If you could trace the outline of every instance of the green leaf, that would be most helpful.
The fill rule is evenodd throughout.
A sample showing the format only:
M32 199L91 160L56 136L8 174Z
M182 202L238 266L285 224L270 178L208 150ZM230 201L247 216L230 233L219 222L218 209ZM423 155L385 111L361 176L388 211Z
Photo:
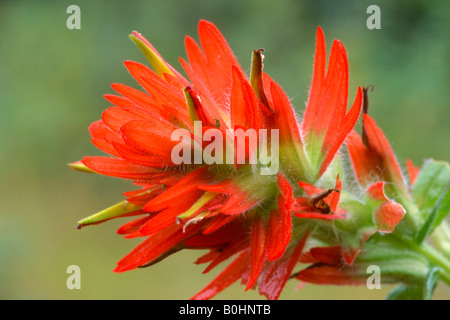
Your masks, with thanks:
M388 300L423 300L421 295L422 291L420 287L421 286L408 286L404 284L401 284L395 288L390 292L389 293L386 298Z
M417 242L420 243L439 225L450 211L450 165L446 162L428 160L422 168L412 191L413 198L420 211L421 224L416 237Z
M416 237L417 243L422 243L425 238L440 224L447 213L443 210L439 211L442 207L442 203L447 196L448 199L449 192L450 180L449 180L441 195L428 215L425 220L423 224ZM445 214L438 215L438 211Z
M428 273L426 278L421 284L417 285L410 285L402 284L397 287L390 292L386 298L388 300L430 300L432 297L435 288L439 279L439 269L435 267L431 269Z
M433 267L428 274L425 284L424 289L424 298L425 300L429 300L431 299L439 279L439 270L437 267Z

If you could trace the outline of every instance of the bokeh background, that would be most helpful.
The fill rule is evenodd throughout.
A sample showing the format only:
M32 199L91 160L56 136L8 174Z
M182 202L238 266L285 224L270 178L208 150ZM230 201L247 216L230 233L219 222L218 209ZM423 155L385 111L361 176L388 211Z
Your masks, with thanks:
M77 230L75 221L122 200L120 193L134 188L128 181L74 172L65 165L84 156L102 154L90 144L87 128L109 105L101 95L113 92L109 83L117 82L137 86L122 64L123 60L146 61L128 37L133 29L143 33L173 66L179 67L178 56L185 57L184 37L187 33L197 39L197 24L199 19L211 20L221 29L245 70L249 70L251 50L265 47L265 70L284 87L300 114L304 107L311 78L316 27L322 25L329 49L333 39L340 39L347 48L350 67L350 100L354 97L357 86L375 85L375 91L370 94L370 112L389 138L402 164L409 157L418 165L427 157L450 161L450 92L450 40L448 34L450 2L421 0L383 1L265 0L227 1L211 0L155 1L20 1L0 1L0 299L187 299L202 288L216 275L220 268L206 275L201 274L204 267L192 264L200 252L181 252L150 268L118 274L112 272L116 262L138 243L139 239L125 240L114 232L124 221L117 221ZM383 285L382 289L324 287L309 285L296 291L297 283L289 282L280 299L382 299L392 287ZM261 299L257 292L243 292L244 286L236 284L216 297L220 299ZM75 4L81 8L81 30L70 30L66 28L67 6ZM366 8L373 3L381 7L381 30L368 30ZM67 267L74 264L81 267L81 290L67 290ZM440 285L434 298L450 298L448 287Z

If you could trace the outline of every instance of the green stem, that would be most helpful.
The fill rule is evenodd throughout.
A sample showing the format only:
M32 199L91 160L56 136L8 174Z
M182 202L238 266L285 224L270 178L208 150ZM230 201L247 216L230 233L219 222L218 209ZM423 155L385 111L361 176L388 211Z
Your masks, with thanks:
M417 251L419 252L430 261L431 264L440 268L441 270L440 277L446 284L450 285L450 261L447 260L445 256L444 256L433 247L426 243L424 243L420 246L419 246Z
M430 264L439 268L440 270L440 279L444 281L448 285L450 285L450 261L433 247L425 242L420 245L416 243L410 238L398 233L391 235L404 245L410 249L420 254L428 260Z

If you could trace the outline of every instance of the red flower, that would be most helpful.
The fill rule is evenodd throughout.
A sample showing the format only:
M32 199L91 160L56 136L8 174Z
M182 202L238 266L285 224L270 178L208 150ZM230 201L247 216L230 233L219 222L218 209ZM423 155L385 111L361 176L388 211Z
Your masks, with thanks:
M213 24L202 20L199 25L200 47L190 36L185 39L188 61L180 59L189 81L168 64L146 39L135 31L130 37L144 53L155 71L137 62L126 61L124 65L146 92L120 84L113 84L112 88L120 95L104 95L113 106L104 111L102 119L89 126L93 144L112 157L87 157L71 166L76 169L132 180L139 190L124 193L126 200L79 222L79 227L99 223L116 217L137 216L135 220L125 223L117 232L126 238L145 237L144 241L117 263L116 273L151 265L182 249L205 249L210 250L197 260L198 264L208 263L205 273L231 257L237 256L214 280L193 298L198 299L211 298L235 281L242 280L247 289L258 287L260 293L271 299L277 299L298 262L310 233L311 219L347 219L347 210L339 205L343 185L333 161L338 157L338 150L356 123L362 105L362 92L359 87L354 103L347 113L348 69L346 51L337 39L333 44L327 71L325 45L322 29L318 29L312 87L303 122L299 125L289 100L281 87L262 71L262 50L254 50L250 80L244 73L222 35ZM231 163L220 164L201 158L211 146L201 135L212 129L219 133L212 142L228 141L230 130L279 130L279 140L268 138L268 145L279 147L279 157L271 160L270 165L280 164L274 175L262 175L257 172L269 165L258 158L256 163L249 162L262 147L246 145L243 164L236 152ZM361 144L353 132L349 146L355 170L361 180L367 177L365 161L372 165L387 164L391 179L398 179L398 172L389 151L383 151L385 144L371 120L367 115L365 120L371 148ZM381 231L391 230L401 217L391 217L381 207L375 217ZM317 182L333 166L329 176L337 178L334 187L329 189L319 188ZM226 145L215 148L214 159L228 159ZM178 163L173 160L174 151L181 150L188 163ZM360 247L349 255L348 261L353 261ZM233 135L230 145L235 145L238 139ZM179 132L178 139L173 139L173 132ZM196 127L201 120L202 128Z

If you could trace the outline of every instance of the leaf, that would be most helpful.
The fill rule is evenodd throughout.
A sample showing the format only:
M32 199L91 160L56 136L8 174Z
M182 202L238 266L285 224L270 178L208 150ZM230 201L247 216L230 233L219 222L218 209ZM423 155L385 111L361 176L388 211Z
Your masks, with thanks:
M438 226L450 211L450 190L449 186L450 182L450 167L448 163L431 160L427 160L422 168L416 181L412 192L414 201L415 201L420 211L420 214L422 219L416 239L418 243L421 243L426 237L432 233L434 229Z
M423 300L421 296L421 288L418 286L408 286L404 284L402 284L390 291L386 299L389 300Z
M423 242L423 241L432 231L436 227L437 227L448 212L441 210L444 214L441 220L436 224L437 217L439 219L438 213L442 206L442 202L443 202L445 198L449 193L450 179L446 185L441 195L435 204L418 233L416 239L419 244Z
M428 274L425 284L424 289L424 296L425 300L430 300L436 287L437 283L439 279L439 270L437 267L433 267Z
M397 287L390 292L386 298L388 300L430 300L432 297L435 288L439 279L439 270L437 267L433 267L428 273L422 284L416 285L410 285L402 284Z

